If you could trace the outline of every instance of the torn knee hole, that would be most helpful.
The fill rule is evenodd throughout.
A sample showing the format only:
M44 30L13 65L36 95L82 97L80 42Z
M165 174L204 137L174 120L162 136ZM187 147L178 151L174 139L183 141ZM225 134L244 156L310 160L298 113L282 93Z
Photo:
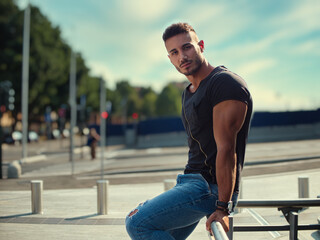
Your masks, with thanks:
M134 209L136 210L131 211L128 216L131 217L136 214L139 210L138 209Z

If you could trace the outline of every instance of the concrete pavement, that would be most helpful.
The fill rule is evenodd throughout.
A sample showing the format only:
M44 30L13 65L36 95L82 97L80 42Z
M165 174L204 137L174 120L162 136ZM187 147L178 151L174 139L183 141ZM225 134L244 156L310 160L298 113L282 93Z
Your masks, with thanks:
M24 239L28 240L59 239L129 239L125 231L124 220L127 213L134 208L137 204L155 196L163 191L163 183L146 184L109 185L109 211L107 215L97 215L97 188L58 190L43 190L43 214L31 214L31 194L29 190L23 191L0 191L0 239ZM284 199L298 198L297 178L302 175L309 177L310 191L310 198L319 195L320 183L320 169L301 172L292 172L288 174L278 174L270 176L248 177L243 179L243 199L269 199L273 198ZM252 217L256 214L262 216L270 224L287 224L278 209L246 209L234 215L234 225L251 224L261 224ZM299 214L299 223L315 224L320 213L320 208L310 208ZM267 232L236 233L234 235L234 239L274 239L273 235ZM189 239L194 240L207 239L207 234L204 226L205 220L203 219ZM320 239L320 234L315 231L299 231L299 239ZM288 239L288 232L280 232L274 236L278 239Z
M155 196L164 191L163 181L149 183L109 185L109 211L107 215L97 215L97 189L94 183L91 187L72 189L63 189L47 190L44 181L43 201L43 214L31 214L31 199L30 184L23 180L32 178L35 180L46 174L50 174L58 178L67 172L63 172L69 162L54 167L46 167L28 173L18 180L25 190L5 190L0 188L0 239L24 239L28 240L57 239L108 239L116 240L129 239L125 230L124 220L127 213L134 208L137 204ZM265 174L242 177L242 199L298 199L298 176L309 176L309 197L316 198L320 193L320 168L299 171L290 171L272 174ZM272 145L264 144L252 145L247 154L256 159L285 159L283 153L290 152L288 159L303 155L307 145L313 149L318 142L310 142L301 142L291 151L289 145L279 143L277 151L272 150ZM284 217L277 209L246 209L234 215L234 225L257 224L286 224ZM248 240L259 239L289 239L289 232L257 232L243 233L235 232L234 239ZM89 178L89 175L82 175L89 170L97 171L91 178L99 178L100 161L83 161L78 163L75 178L84 179ZM299 223L316 224L320 213L320 207L314 207L302 211L299 215ZM188 239L193 240L208 239L204 224L206 219L203 219ZM316 231L299 231L299 239L320 239L320 234ZM133 153L128 150L121 153L114 152L113 159L106 160L106 164L112 165L121 154L130 157ZM139 172L130 174L132 179L147 174L160 175L167 174L166 170L158 173L153 172L149 173ZM151 155L161 155L161 149L148 150ZM282 165L287 166L283 161L274 165L275 170ZM173 176L181 172L179 170L169 172ZM313 156L319 155L319 148L314 150ZM320 161L316 158L312 160L308 160L304 163L309 165L309 161ZM122 173L116 176L120 177L128 174ZM68 175L70 173L70 165L68 165ZM266 151L270 146L270 152Z

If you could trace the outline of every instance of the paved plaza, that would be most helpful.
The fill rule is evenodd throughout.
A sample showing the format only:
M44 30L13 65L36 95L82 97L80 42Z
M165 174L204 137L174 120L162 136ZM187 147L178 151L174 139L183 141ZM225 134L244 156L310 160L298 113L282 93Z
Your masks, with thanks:
M8 189L4 187L0 188L0 239L24 239L28 240L57 239L78 239L100 239L121 240L130 239L125 230L124 221L127 213L134 208L137 204L155 196L164 191L163 181L142 183L110 184L108 190L108 213L104 215L97 215L97 187L93 183L91 187L68 189L46 189L45 182L42 197L42 204L43 214L31 214L31 197L30 184L26 179L36 179L44 175L46 167L37 171L30 172L16 180L9 181L19 181L20 189ZM320 166L312 169L287 171L264 174L248 175L243 177L241 199L298 199L298 178L303 176L309 178L309 198L316 198L320 193ZM250 208L244 209L234 215L234 225L265 225L286 224L286 220L277 209ZM289 239L289 232L234 232L234 239L248 240L267 239ZM299 224L316 224L320 215L320 207L312 207L299 212ZM209 239L205 228L205 219L203 219L188 239L194 240ZM169 171L142 173L144 172L131 173L128 179L150 174L159 175L172 175L172 179L182 171L178 169ZM299 239L320 239L319 231L299 231ZM99 179L98 171L100 166L100 161L91 161L90 170L96 168L97 172L96 178ZM261 144L249 147L248 155L256 149L263 152L263 146L269 146ZM286 159L270 150L269 154L273 153L273 160ZM275 169L288 163L281 161L273 164ZM76 175L80 179L92 179L92 175ZM316 141L302 142L300 144L320 144ZM88 165L83 163L82 172L88 171ZM320 158L305 161L305 165L311 161L320 162ZM254 165L252 160L252 166L248 165L248 170ZM1 186L8 180L4 179ZM158 154L155 149L152 154ZM315 150L314 156L320 150ZM57 165L55 171L60 170ZM82 167L78 167L79 174ZM293 152L299 152L295 148ZM120 177L127 173L121 173ZM59 178L58 172L55 177ZM261 158L264 153L260 153Z

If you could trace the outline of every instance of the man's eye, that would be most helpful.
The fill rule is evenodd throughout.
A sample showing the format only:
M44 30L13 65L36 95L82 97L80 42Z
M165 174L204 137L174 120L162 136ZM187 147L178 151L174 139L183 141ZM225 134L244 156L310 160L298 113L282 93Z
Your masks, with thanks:
M177 51L173 51L175 52L171 52L171 55L176 55L177 53Z

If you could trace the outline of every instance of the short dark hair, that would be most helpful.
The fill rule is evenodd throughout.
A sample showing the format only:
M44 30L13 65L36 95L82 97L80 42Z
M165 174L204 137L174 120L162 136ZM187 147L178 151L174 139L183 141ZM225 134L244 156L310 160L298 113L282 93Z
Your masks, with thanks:
M164 32L162 37L164 42L168 39L179 34L184 33L195 32L195 31L192 26L187 23L183 23L179 22L180 23L175 23L166 28L166 30Z

